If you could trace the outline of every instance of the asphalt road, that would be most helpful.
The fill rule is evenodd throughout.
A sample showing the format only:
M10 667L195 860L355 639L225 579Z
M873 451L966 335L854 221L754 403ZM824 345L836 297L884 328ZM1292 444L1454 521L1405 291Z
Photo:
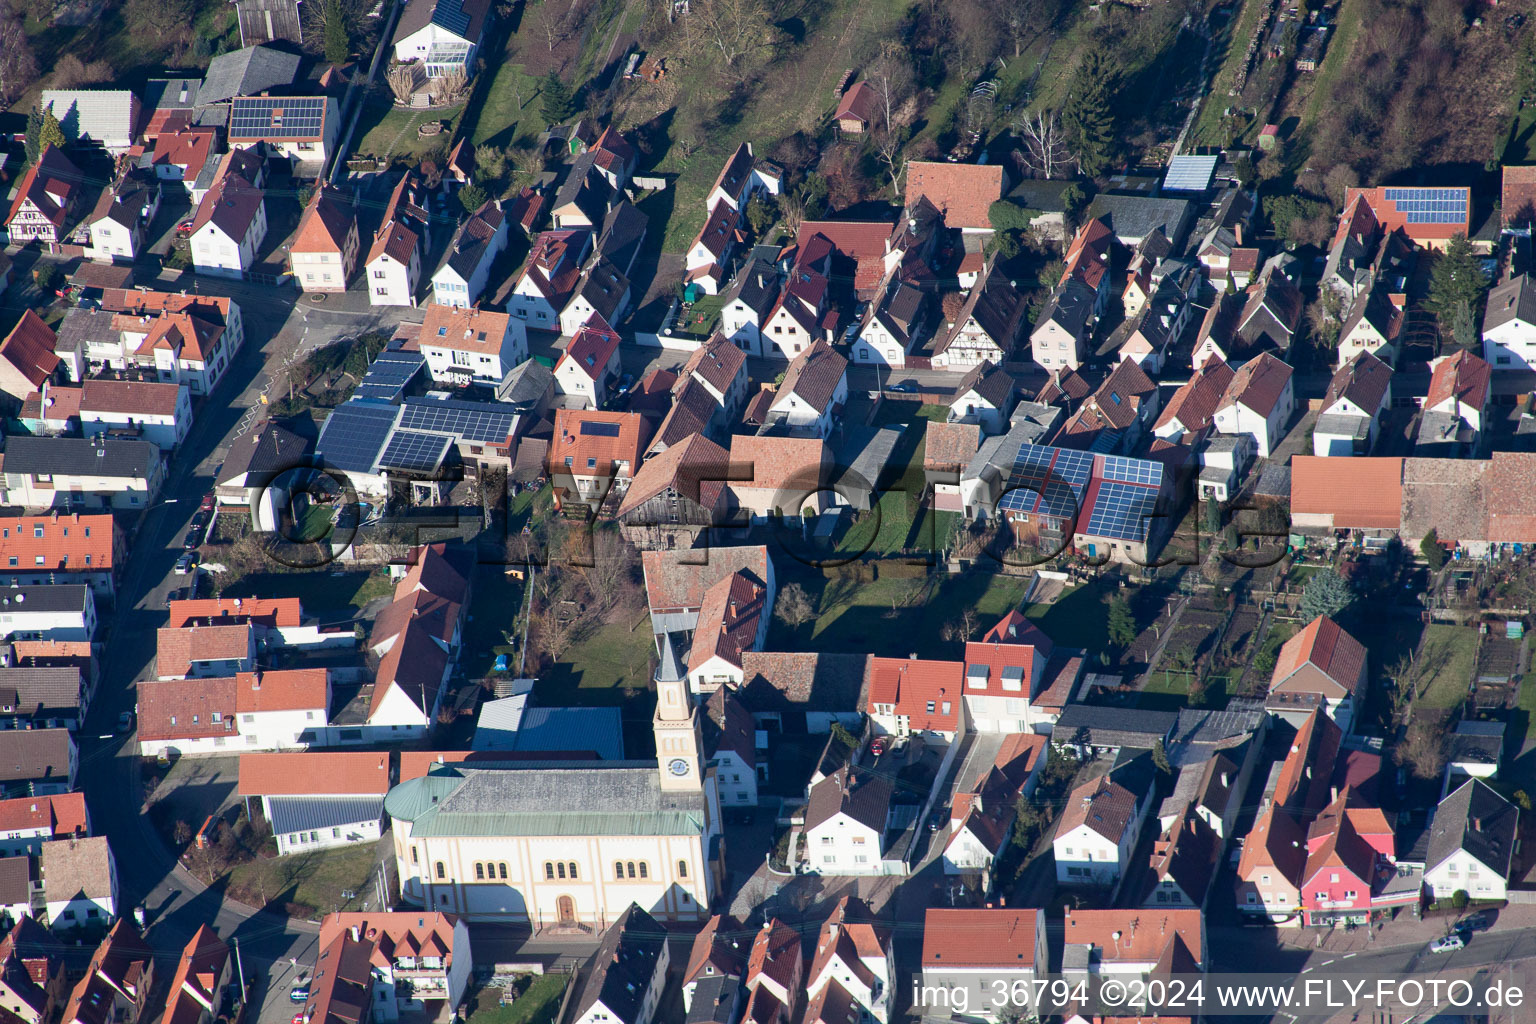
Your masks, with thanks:
M202 496L209 492L230 441L258 400L270 374L298 351L375 327L389 329L400 319L420 317L415 310L387 308L347 311L348 299L367 300L364 294L328 299L324 309L288 289L263 288L243 283L197 281L195 291L232 296L241 306L247 339L214 394L198 403L189 436L175 453L160 501L145 511L119 580L116 608L108 620L99 691L81 731L79 786L86 794L94 830L112 838L121 884L121 908L145 906L149 921L148 937L164 970L172 969L189 937L205 922L239 949L241 966L258 1003L269 994L261 1020L287 1020L286 986L292 957L303 961L316 940L315 926L225 900L217 890L204 887L181 867L142 811L135 736L110 736L119 713L134 708L134 681L152 675L157 629L166 622L165 594L188 580L172 573L186 527Z

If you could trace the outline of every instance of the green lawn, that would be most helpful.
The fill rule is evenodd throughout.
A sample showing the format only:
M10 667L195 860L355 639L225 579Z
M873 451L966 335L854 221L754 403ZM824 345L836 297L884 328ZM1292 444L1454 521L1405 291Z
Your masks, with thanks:
M226 874L229 893L254 905L297 904L322 914L338 910L361 910L361 900L371 896L369 880L374 865L376 844L369 842L346 847L280 857L258 858L236 865ZM360 892L359 899L349 901L342 898L342 891Z
M1051 604L1033 604L1025 610L1025 614L1036 622L1057 644L1086 650L1091 656L1108 647L1106 618L1109 598L1114 591L1097 583L1087 583L1068 591Z
M448 143L456 126L455 122L462 110L461 106L441 109L411 110L395 107L388 97L376 97L365 106L360 117L359 130L362 134L355 148L355 155L387 159L415 160L432 149ZM418 126L434 120L447 122L447 129L436 136L422 138L418 137Z
M375 598L390 595L394 585L385 571L334 571L330 567L311 570L247 574L220 593L225 597L298 597L302 599L306 615L334 616L359 609Z
M501 989L488 987L480 991L469 1018L470 1024L554 1024L570 976L563 974L546 974L533 977L526 988L514 1002L504 1006L500 1004Z
M636 626L633 621L607 621L565 651L557 664L539 680L539 696L554 698L540 703L564 703L609 706L623 701L622 688L644 690L651 685L651 659L654 655L653 636L647 614Z
M542 113L539 80L525 73L523 64L502 63L494 72L494 77L486 88L483 102L474 116L471 138L476 146L488 142L503 147L509 146L518 138L524 136L535 138L549 126Z
M1214 48L1224 47L1226 56L1220 69L1213 78L1192 132L1192 141L1198 144L1224 144L1227 140L1223 138L1222 123L1224 112L1237 98L1228 94L1245 59L1247 44L1253 33L1260 14L1267 6L1265 0L1244 0L1240 14L1229 20L1222 36L1218 38Z
M1443 624L1426 625L1417 655L1420 664L1433 674L1427 681L1420 683L1421 691L1420 703L1426 707L1448 709L1456 707L1466 699L1476 657L1477 635L1475 628Z

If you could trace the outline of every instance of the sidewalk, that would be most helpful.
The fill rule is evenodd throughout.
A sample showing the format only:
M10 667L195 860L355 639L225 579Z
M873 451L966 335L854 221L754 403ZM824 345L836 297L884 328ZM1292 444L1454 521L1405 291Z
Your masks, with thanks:
M1390 922L1369 928L1361 926L1349 932L1342 927L1325 930L1302 928L1277 928L1278 941L1287 947L1336 953L1366 952L1373 949L1426 943L1447 933L1458 918L1451 916L1431 916L1421 920L1415 918L1410 910L1404 909ZM1489 913L1496 916L1492 931L1498 932L1536 927L1536 906L1510 906Z

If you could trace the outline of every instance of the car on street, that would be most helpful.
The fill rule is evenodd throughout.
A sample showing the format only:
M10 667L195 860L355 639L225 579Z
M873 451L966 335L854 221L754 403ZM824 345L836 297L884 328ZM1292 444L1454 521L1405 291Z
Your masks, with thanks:
M188 529L183 542L183 549L189 551L199 548L205 537L205 531L201 526L193 525Z
M186 551L177 559L174 568L175 575L188 575L193 572L197 563L197 556L195 551Z
M928 830L931 832L937 832L946 825L948 815L944 810L932 812L928 820Z
M310 994L310 984L306 981L299 981L294 984L290 990L289 997L291 1002L298 1003L308 1002Z
M1465 948L1466 943L1464 938L1458 934L1451 934L1435 940L1430 944L1430 951L1434 953L1447 953L1457 951Z
M918 392L919 388L918 384L914 381L910 380L904 380L888 386L887 390L896 393L905 394Z
M204 510L200 509L192 515L192 517L189 525L193 528L202 528L206 526L209 520L210 513Z
M876 757L882 756L885 752L887 748L887 743L885 737L875 737L870 744L870 752Z
M1492 925L1492 920L1488 912L1479 912L1468 916L1456 923L1455 931L1469 934L1473 932L1488 930Z
M117 718L117 726L116 731L119 733L127 733L132 731L133 725L133 716L132 712L124 711L119 714Z
M189 598L189 588L183 587L177 587L168 591L165 599L166 607L169 608L172 602L186 600Z
M216 501L214 493L210 492L202 497L199 507L200 511L211 513L214 510Z

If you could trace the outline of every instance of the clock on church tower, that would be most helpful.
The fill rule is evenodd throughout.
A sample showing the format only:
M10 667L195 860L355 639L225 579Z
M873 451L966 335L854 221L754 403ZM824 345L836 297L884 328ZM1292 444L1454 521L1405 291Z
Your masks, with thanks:
M700 792L703 788L701 765L702 740L699 713L694 706L670 637L666 636L656 678L657 702L653 725L662 790L673 792Z

